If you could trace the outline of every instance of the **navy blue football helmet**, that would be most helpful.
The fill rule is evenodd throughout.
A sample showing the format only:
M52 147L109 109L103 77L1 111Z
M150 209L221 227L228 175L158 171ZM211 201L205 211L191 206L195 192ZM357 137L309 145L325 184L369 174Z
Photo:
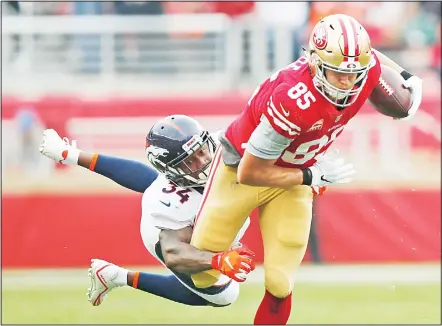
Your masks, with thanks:
M181 187L203 187L207 181L210 166L216 146L214 141L207 130L206 130L194 119L184 115L172 115L159 120L150 130L146 138L146 152L147 158L152 165L156 169L172 182ZM202 149L211 151L206 156L211 158L204 162L203 166L193 169L186 163L190 156Z

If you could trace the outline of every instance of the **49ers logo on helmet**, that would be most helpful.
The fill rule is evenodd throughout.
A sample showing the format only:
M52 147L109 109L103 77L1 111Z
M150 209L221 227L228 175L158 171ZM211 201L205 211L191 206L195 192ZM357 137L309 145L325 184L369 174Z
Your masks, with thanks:
M327 45L327 32L325 28L323 27L318 27L320 28L316 29L313 35L313 41L315 45L318 49L324 49Z

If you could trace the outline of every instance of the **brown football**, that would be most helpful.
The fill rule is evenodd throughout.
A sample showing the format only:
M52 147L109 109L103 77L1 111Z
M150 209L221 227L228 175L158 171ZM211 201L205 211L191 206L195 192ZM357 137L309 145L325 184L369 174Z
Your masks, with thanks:
M381 75L377 85L370 95L368 99L372 107L377 111L387 116L395 118L403 118L408 116L408 111L411 106L411 92L402 86L404 80L400 73L389 67L381 64Z

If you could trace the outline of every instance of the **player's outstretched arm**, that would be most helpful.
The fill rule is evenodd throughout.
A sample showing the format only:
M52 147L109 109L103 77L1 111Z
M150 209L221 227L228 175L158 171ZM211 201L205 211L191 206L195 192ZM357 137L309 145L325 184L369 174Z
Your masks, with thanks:
M39 147L40 152L45 156L54 160L62 164L78 165L104 176L110 179L124 187L137 192L143 193L152 183L158 176L158 172L150 167L137 161L111 156L83 151L77 148L74 140L71 145L66 138L62 139L54 129L48 129L43 132L42 140Z
M245 281L248 273L254 270L255 266L253 260L254 253L243 247L235 248L219 253L215 253L199 250L189 244L193 230L191 226L177 230L162 230L160 233L160 243L165 264L170 269L177 272L189 274L196 273L207 270L215 269L235 280L239 282Z
M78 160L78 165L104 176L124 187L137 192L142 193L147 189L158 176L158 172L150 167L137 161L101 154L92 153L81 151Z

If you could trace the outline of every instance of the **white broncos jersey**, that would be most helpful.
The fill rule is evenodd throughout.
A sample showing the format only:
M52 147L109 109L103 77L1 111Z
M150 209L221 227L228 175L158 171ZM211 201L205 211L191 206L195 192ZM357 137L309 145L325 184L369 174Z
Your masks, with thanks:
M159 240L159 234L162 229L177 230L194 225L196 214L202 199L202 194L192 188L182 188L176 186L160 174L156 180L151 185L143 194L142 204L141 234L144 245L153 256L162 263L156 251L156 247ZM236 237L235 242L240 240L250 224L249 217Z

